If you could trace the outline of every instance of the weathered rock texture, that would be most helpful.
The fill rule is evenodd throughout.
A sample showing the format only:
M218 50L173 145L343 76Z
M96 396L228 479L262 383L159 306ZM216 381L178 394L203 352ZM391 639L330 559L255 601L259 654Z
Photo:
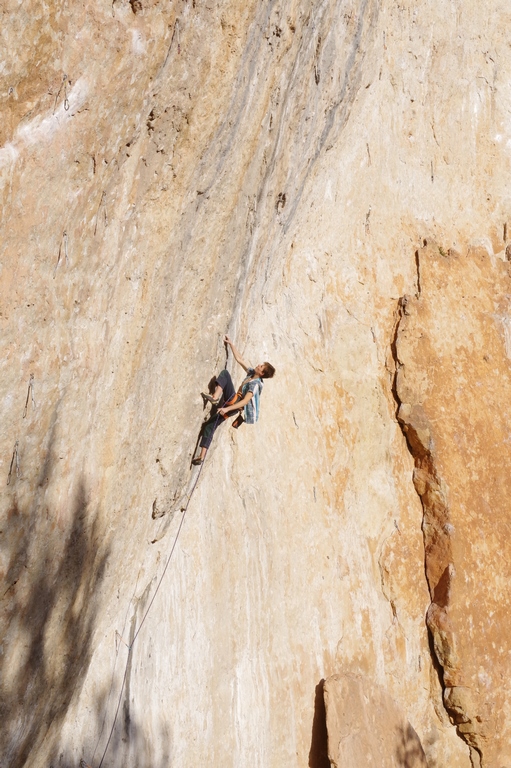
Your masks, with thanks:
M396 395L400 403L398 416L415 459L414 484L422 502L424 513L423 527L426 573L432 601L426 616L444 688L444 704L466 742L490 765L511 764L509 661L511 650L508 622L509 606L505 586L511 580L511 568L504 549L509 530L508 501L511 491L510 466L511 458L508 404L511 397L511 348L509 343L511 264L489 258L484 248L472 249L465 256L430 243L416 254L419 278L417 295L403 299L395 346L397 362Z
M508 3L366 0L185 1L119 0L69 4L6 1L1 8L1 136L1 395L0 476L2 480L1 763L13 768L59 766L217 766L321 768L328 763L320 681L338 673L360 676L386 691L417 735L430 767L508 766L509 687L506 530L508 389L507 250L509 243L511 110ZM260 423L217 435L184 518L177 508L190 480L190 463L202 417L199 392L226 360L221 338L228 331L251 362L271 360L279 373L264 389Z
M334 675L325 682L324 693L326 708L326 721L328 733L328 755L332 768L358 768L362 765L377 768L392 768L397 765L409 768L427 768L426 756L416 733L396 704L383 690L369 681L354 675Z

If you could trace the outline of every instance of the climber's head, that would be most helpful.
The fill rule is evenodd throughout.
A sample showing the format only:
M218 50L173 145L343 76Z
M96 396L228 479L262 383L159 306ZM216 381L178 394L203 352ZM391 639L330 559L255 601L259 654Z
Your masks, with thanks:
M269 362L264 362L255 368L255 371L258 376L262 378L272 378L275 373L275 369Z

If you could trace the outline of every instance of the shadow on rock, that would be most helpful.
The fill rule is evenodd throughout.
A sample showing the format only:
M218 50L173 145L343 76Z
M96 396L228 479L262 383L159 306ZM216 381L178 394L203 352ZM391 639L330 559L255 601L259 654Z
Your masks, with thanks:
M87 758L80 758L77 744L57 748L52 756L50 768L107 768L126 768L126 766L140 766L140 768L168 768L172 765L170 728L161 717L159 724L151 721L151 736L132 718L126 730L126 723L119 722L115 729L106 754L98 752L95 758L88 762ZM100 711L96 705L96 714L100 716Z
M109 679L104 675L101 687L95 686L87 701L86 727L78 729L78 733L68 730L66 735L58 734L53 741L48 759L49 768L125 768L130 765L151 768L168 768L172 763L171 747L172 743L172 732L171 719L163 709L158 715L153 711L147 717L146 708L137 709L134 705L138 697L136 673L137 659L132 650L151 602L152 590L150 582L141 596L130 601L122 634L127 638L119 643ZM146 652L137 645L143 657Z
M91 643L97 604L97 591L103 576L109 549L103 542L97 519L91 520L87 493L83 482L79 481L69 503L71 509L65 515L67 523L57 519L56 512L43 504L43 480L39 480L30 509L22 509L16 498L12 501L2 533L3 562L7 564L5 571L5 587L1 597L2 633L0 660L1 703L0 765L21 768L31 754L35 755L51 725L58 725L65 714L74 695L79 693L92 653ZM46 460L43 470L47 484L51 459Z
M396 738L397 745L396 748L396 764L402 768L427 768L426 756L418 736L412 726L409 724L405 727L399 728Z
M330 768L330 762L328 758L328 751L326 718L326 714L323 691L325 681L321 680L315 689L315 695L314 712L312 728L311 744L308 764L310 768Z

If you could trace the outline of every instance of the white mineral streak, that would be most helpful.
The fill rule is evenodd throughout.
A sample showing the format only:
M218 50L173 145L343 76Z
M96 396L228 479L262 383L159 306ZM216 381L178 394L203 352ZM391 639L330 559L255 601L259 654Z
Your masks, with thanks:
M2 500L1 763L12 768L78 765L81 758L90 766L318 768L328 766L321 681L335 674L355 675L384 691L417 735L431 767L470 768L469 748L448 718L424 619L431 600L423 566L422 505L412 482L413 461L395 415L393 342L399 298L421 289L415 253L426 239L461 252L475 239L503 254L511 229L504 231L511 208L509 6L507 2L351 0L190 1L122 0L77 4L25 2L3 10L0 38L9 55L0 70L2 202L0 266L2 350L0 464ZM222 334L230 333L250 362L272 361L278 374L264 385L259 424L218 432L190 502L169 568L164 572L182 516L179 505L190 477L190 461L203 415L199 393L225 362ZM23 415L31 373L36 406ZM15 441L19 441L20 477L12 466ZM121 695L121 703L106 756L102 759ZM501 713L505 719L510 698L503 687ZM488 540L486 557L501 544ZM228 360L237 382L242 372Z

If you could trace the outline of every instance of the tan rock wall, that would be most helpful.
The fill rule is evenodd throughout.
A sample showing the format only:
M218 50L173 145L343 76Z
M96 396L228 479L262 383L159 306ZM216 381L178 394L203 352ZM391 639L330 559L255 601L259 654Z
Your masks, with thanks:
M438 567L430 557L424 574L423 510L412 480L414 464L396 416L395 383L396 350L404 342L398 300L418 291L415 252L425 238L465 254L469 244L487 249L482 276L507 243L509 158L507 4L346 2L175 3L113 1L90 5L3 4L1 34L8 52L0 72L2 102L1 397L0 471L5 492L2 496L2 759L14 767L86 764L99 768L119 702L119 712L103 765L320 766L326 752L316 691L321 680L339 672L363 676L386 691L415 730L431 766L468 767L469 749L449 720L424 621ZM250 361L273 360L279 375L265 386L260 424L218 434L192 499L168 571L164 571L182 516L172 510L189 482L189 464L202 416L199 392L226 360L220 338L229 331ZM476 673L477 643L482 643L484 619L475 619L455 666L476 697L469 710L483 717L478 747L487 766L498 765L496 740L505 740L507 693L490 698ZM448 610L455 636L465 633L466 600L490 600L496 577L485 572L483 586L463 592L453 577ZM453 479L463 471L443 446L433 470L452 510ZM408 364L410 387L442 380L421 355ZM451 295L435 285L430 296L447 296L438 340L452 321ZM477 462L487 441L502 439L480 417ZM481 557L464 526L459 552ZM439 394L425 429L450 406ZM485 555L495 557L500 543L485 529ZM496 281L496 306L506 304L505 275ZM129 655L127 647L151 608ZM467 304L467 321L481 327ZM462 373L472 365L468 347ZM481 415L496 404L480 402Z

